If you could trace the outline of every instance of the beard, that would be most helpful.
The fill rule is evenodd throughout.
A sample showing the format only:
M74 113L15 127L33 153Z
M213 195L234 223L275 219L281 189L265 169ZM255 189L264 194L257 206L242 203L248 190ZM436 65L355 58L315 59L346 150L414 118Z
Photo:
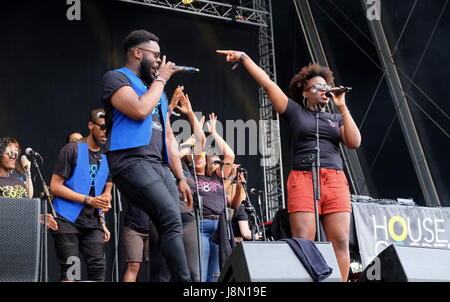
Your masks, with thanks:
M150 85L153 80L152 69L153 62L147 57L144 57L142 61L140 63L139 70L140 78L148 85Z

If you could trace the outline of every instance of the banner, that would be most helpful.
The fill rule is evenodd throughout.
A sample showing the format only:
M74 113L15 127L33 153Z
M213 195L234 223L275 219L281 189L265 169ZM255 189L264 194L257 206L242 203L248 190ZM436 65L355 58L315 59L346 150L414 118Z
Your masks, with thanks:
M391 244L410 246L431 248L450 249L450 208L436 208L412 206L382 205L371 203L352 203L356 232L362 264L364 268L382 251Z

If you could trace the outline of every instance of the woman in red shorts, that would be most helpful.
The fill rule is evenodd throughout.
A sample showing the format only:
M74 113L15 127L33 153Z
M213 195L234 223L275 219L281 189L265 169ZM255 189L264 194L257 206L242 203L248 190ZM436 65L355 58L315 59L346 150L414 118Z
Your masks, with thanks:
M290 84L290 98L270 79L268 75L243 52L230 50L226 51L216 51L226 56L227 62L236 62L243 65L254 79L264 88L276 112L287 120L291 128L293 139L293 165L287 182L288 198L288 210L291 229L293 237L314 240L316 232L312 183L310 156L316 152L316 120L315 113L319 111L320 164L321 162L320 179L321 196L318 205L318 209L323 227L328 241L332 243L343 281L347 281L350 266L349 243L350 215L351 210L349 186L342 167L342 160L339 154L339 142L352 149L358 148L361 142L361 135L345 103L345 93L337 95L331 93L333 103L341 114L331 114L325 111L325 107L331 99L325 95L334 79L331 69L315 64L311 64L302 68L300 72L293 77Z

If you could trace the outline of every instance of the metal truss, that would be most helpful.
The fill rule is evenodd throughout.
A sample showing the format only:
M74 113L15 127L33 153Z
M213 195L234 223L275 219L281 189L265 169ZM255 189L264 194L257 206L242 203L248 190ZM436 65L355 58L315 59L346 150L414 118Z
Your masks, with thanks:
M176 0L119 0L119 1L149 6L176 11L214 18L241 23L265 27L269 26L266 22L269 12L255 8L254 1L242 1L237 0L231 1L216 1L196 0L189 4L183 4L182 1Z
M197 15L241 23L259 26L259 48L260 58L259 65L269 76L276 83L276 76L274 42L270 0L255 0L249 1L245 0L215 1L208 1L198 0L186 5L181 1L169 0L118 0L118 1L150 6L165 9ZM279 117L273 108L264 90L261 87L259 91L260 113L260 118L261 128L263 132L260 136L261 140L262 154L261 164L264 171L264 203L262 211L264 211L263 221L267 221L272 220L277 210L285 207L282 160L281 153L281 146L279 126Z
M264 133L260 136L262 140L263 165L265 181L265 209L266 221L272 220L278 210L285 207L285 199L283 177L283 172L281 146L279 120L279 116L275 111L264 90L261 87L259 91L260 107L260 119L263 125L263 129ZM255 7L259 10L264 10L269 12L265 21L267 27L259 27L259 46L260 58L259 65L269 76L276 83L275 52L272 19L272 9L270 0L254 0Z

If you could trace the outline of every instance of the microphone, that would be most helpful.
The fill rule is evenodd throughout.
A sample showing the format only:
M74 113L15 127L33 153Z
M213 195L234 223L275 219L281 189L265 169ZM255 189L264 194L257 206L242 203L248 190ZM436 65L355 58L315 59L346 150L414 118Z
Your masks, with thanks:
M31 156L39 156L41 155L37 152L36 152L31 148L26 148L25 153L26 155Z
M326 92L326 96L331 98L332 97L331 92L337 96L338 95L344 93L350 92L352 89L352 87L344 87L334 90L329 90Z
M239 167L237 168L237 172L247 173L247 170L245 168Z
M263 191L255 189L256 188L252 188L250 191L251 194L256 195L262 195L263 193Z
M181 72L185 72L190 73L198 72L201 71L197 68L188 66L175 66L173 67L174 71L176 69L180 69Z
M195 145L196 144L181 144L180 147L181 149L188 148L192 149Z

